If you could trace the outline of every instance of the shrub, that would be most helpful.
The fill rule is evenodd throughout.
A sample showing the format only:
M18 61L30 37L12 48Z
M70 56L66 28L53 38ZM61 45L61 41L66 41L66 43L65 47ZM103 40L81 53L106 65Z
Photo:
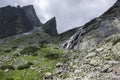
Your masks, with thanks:
M60 55L58 54L52 53L48 53L45 57L46 57L50 59L56 59L60 57Z
M8 78L5 80L14 80L14 78Z
M0 69L5 70L6 69L15 70L15 68L11 65L3 65L3 67L2 65Z
M116 40L113 42L113 45L115 45L120 42L120 38Z
M31 55L37 55L32 53L35 53L38 49L40 49L35 46L30 46L28 47L23 49L20 53L21 55L25 55L25 54L29 55L33 54Z
M18 48L18 46L13 46L11 47L14 51L14 49Z
M18 66L18 70L21 70L30 68L30 65L29 64L26 64Z
M35 52L35 53L30 54L33 56L38 56L38 53Z
M33 63L31 62L27 62L28 65L33 65Z
M3 50L6 54L7 53L11 52L11 49L5 49Z

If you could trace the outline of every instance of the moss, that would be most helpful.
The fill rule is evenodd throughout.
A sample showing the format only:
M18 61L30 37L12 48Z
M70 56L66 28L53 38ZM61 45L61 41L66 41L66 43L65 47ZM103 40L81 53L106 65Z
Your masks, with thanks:
M113 42L113 45L115 45L120 42L120 38L116 40Z

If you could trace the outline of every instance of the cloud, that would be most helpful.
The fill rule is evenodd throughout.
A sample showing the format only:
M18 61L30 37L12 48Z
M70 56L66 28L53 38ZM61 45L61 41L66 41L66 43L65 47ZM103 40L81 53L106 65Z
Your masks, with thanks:
M22 6L32 4L34 5L36 12L38 16L42 22L46 22L46 21L54 16L56 17L57 21L57 27L59 32L62 32L72 28L80 26L84 24L92 19L101 15L102 14L116 2L118 0L1 0L0 2L0 6L5 6L10 4L11 5L16 5L18 4Z

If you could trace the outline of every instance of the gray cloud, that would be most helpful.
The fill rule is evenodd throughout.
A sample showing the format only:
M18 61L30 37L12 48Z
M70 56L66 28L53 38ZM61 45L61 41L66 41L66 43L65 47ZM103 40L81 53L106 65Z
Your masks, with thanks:
M62 32L75 27L80 26L84 24L94 18L99 16L114 4L117 0L1 0L0 3L0 7L8 5L14 5L14 6L18 5L18 4L22 6L32 4L34 5L36 12L38 16L42 22L46 22L46 21L54 16L56 17L57 21L57 23L58 27L57 27L59 32Z

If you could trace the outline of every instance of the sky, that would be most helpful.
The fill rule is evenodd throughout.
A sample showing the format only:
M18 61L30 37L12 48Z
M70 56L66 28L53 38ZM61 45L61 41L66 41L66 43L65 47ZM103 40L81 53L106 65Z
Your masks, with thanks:
M9 5L15 6L19 5L21 6L30 5L34 5L35 10L37 15L42 23L44 23L50 19L55 16L57 21L57 28L59 33L66 31L75 27L78 27L83 25L88 22L92 19L101 15L113 5L117 0L0 0L0 7L3 7Z

